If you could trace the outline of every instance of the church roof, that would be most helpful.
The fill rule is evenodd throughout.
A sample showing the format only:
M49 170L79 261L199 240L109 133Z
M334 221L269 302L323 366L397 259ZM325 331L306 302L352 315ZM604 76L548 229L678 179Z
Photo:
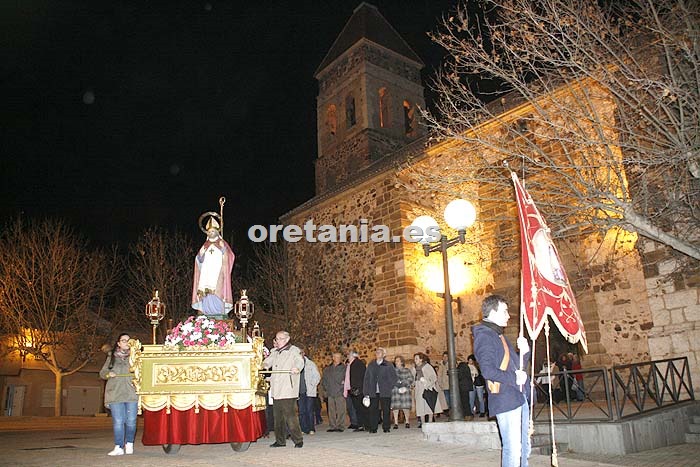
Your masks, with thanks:
M393 51L419 64L424 64L420 58L374 6L363 1L356 9L335 41L314 74L316 76L332 62L360 40L364 38Z

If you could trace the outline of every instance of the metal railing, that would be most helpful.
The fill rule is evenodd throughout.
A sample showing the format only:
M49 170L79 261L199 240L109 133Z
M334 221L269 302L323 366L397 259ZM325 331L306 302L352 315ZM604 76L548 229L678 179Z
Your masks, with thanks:
M616 415L620 419L687 401L695 400L687 356L682 358L668 359L624 365L614 365L611 370L614 392Z
M695 400L687 357L676 358L635 363L626 365L615 365L610 369L602 368L556 372L551 373L551 385L554 421L566 423L619 420L684 402ZM537 396L533 411L533 420L540 422L549 421L549 387L545 384L547 373L538 373L533 379Z
M551 383L553 413L555 421L564 421L568 422L577 421L585 422L598 421L610 421L614 419L614 414L612 402L609 396L611 393L608 372L607 368L593 368L589 369L551 373ZM549 421L549 388L545 385L538 382L539 377L546 377L546 373L535 375L535 389L537 393L537 401L534 406L533 417L534 421Z

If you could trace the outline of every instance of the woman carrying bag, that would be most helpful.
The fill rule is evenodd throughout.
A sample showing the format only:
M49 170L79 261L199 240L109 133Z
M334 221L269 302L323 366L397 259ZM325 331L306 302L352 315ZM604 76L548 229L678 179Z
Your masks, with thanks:
M129 360L129 335L123 332L117 339L100 372L100 377L106 381L104 406L110 409L113 422L114 442L114 449L106 455L117 456L127 454L133 454L137 420L137 409L138 397L132 382L133 375L130 371Z
M395 370L398 378L392 391L391 402L391 409L393 410L394 420L393 429L398 429L399 415L399 411L404 411L405 427L410 428L409 416L412 405L411 388L414 382L414 376L410 369L406 368L403 356L396 356L394 360Z
M416 353L414 356L416 374L415 383L415 398L416 414L418 418L418 428L422 426L423 418L425 422L434 421L434 413L440 413L445 409L441 406L439 398L435 401L435 407L431 407L424 396L424 392L429 391L436 391L435 397L439 389L437 386L437 374L430 364L427 356L422 353Z

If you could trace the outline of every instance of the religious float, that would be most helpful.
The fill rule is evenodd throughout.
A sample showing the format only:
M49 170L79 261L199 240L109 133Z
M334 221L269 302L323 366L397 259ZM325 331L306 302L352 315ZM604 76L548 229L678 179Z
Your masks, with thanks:
M195 260L195 275L193 291L193 308L200 313L182 322L170 330L163 345L156 344L156 328L164 316L164 306L157 293L146 306L146 314L153 326L153 345L143 345L137 339L131 342L130 362L138 400L138 410L144 419L143 445L161 445L166 453L175 455L184 444L202 444L229 443L234 451L244 451L266 432L265 403L267 384L261 372L264 348L264 342L256 323L249 337L246 324L254 311L244 289L237 303L232 304L230 274L233 263L233 254L229 246L219 235L223 220L223 214L208 212L200 216L200 227L204 216L211 216L206 226L207 239ZM233 320L228 319L229 311L240 320L241 332L235 332ZM223 197L220 202L223 209Z

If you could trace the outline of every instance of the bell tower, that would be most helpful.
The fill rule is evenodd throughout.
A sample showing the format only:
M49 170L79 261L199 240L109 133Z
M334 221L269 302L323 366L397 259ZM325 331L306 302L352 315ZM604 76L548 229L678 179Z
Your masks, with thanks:
M317 128L318 152L315 169L317 196L330 191L354 177L373 162L422 136L425 132L419 124L419 107L424 108L424 94L419 71L425 66L417 55L374 6L363 2L356 9L314 74L319 83L319 94L317 100Z

